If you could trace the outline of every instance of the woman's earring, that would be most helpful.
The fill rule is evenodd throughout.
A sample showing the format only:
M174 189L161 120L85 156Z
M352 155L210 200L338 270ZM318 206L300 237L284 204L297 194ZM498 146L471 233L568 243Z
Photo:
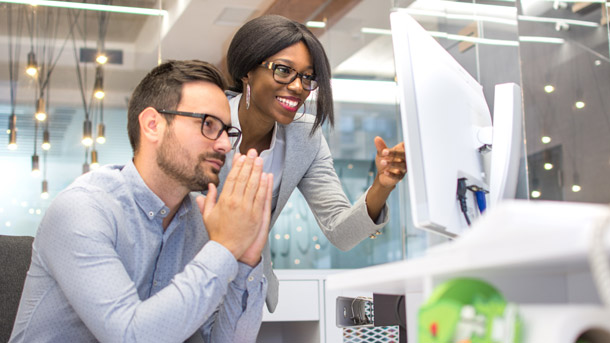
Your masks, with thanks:
M251 91L249 84L247 84L246 91L246 109L249 109L250 105L250 101Z

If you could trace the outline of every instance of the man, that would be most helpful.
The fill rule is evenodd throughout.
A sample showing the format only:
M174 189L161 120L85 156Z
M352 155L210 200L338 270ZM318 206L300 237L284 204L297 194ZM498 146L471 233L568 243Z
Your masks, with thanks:
M233 148L230 139L239 140L241 132L231 126L228 102L223 92L225 82L217 69L202 61L170 61L155 68L143 79L134 92L128 108L128 133L134 153L133 161L124 166L108 166L82 176L56 197L42 221L33 245L33 255L10 342L182 342L194 334L208 342L254 342L260 325L267 282L263 275L261 252L267 239L273 179L262 171L262 160L253 150L236 157L223 191L216 201L218 174L224 162L224 155ZM189 192L207 190L207 198L193 196Z

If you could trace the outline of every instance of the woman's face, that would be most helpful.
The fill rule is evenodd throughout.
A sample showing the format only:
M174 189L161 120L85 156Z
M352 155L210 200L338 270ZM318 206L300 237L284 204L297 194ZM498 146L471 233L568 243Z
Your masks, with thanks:
M297 111L303 104L311 92L303 88L300 77L296 77L294 81L289 84L282 84L275 81L272 69L260 66L248 73L248 82L251 88L250 110L254 110L281 124L288 124L293 121ZM311 56L306 46L303 42L299 42L282 50L276 54L267 58L265 62L272 62L290 67L302 74L313 74L314 71Z

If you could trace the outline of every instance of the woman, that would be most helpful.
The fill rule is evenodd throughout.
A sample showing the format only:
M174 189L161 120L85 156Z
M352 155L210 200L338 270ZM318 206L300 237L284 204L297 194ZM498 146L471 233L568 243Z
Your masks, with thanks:
M264 171L274 174L272 227L294 189L298 187L309 205L321 229L332 244L343 250L348 250L367 237L376 234L388 222L386 200L398 181L402 179L406 172L403 142L389 150L381 137L375 137L377 175L372 185L364 195L352 206L345 195L335 171L329 148L319 128L325 122L333 123L333 110L329 63L321 43L304 25L278 15L267 15L248 21L234 36L227 54L227 66L234 85L228 93L233 125L242 129L242 139L237 149L243 154L253 147L264 160ZM267 303L269 309L272 313L277 303L277 280L271 269L269 249L265 247L265 273L269 281ZM316 116L297 114L297 110L303 106L309 94L317 88ZM221 170L221 188L230 166ZM232 153L226 159L230 164Z

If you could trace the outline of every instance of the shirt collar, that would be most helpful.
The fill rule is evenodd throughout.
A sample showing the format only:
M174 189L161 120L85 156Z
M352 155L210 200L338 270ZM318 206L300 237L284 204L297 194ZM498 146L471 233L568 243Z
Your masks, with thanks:
M130 161L121 171L127 183L131 188L135 201L148 219L152 220L159 216L163 219L169 212L169 208L164 203L146 184L132 161ZM189 196L186 196L176 214L179 217L186 213L191 207L191 201Z

